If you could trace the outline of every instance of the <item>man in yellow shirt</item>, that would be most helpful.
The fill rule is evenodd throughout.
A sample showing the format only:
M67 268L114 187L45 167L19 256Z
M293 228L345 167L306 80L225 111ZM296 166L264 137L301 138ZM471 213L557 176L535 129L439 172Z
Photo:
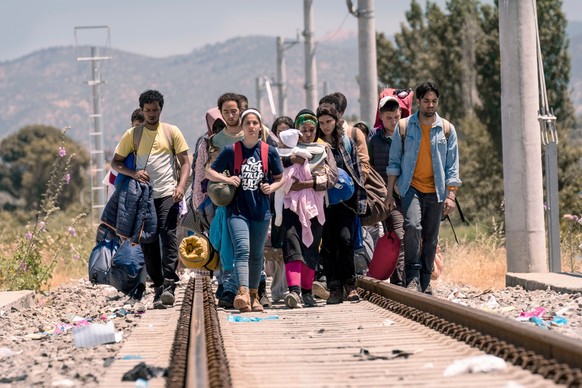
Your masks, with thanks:
M396 205L392 194L396 182L401 197L402 209L405 217L404 224L405 275L407 288L431 294L430 279L437 247L441 216L450 214L455 208L456 189L460 186L457 136L454 126L443 119L436 112L440 95L437 85L432 82L427 82L420 85L416 90L419 111L407 120L404 138L401 137L400 122L396 128L390 150L389 164L386 170L388 177L388 193L385 203L391 211Z
M157 219L157 231L161 241L162 253L160 251L160 243L157 239L150 243L141 243L147 271L155 286L154 308L165 308L174 304L174 291L179 278L176 272L178 261L178 244L176 232L180 203L183 199L189 174L191 169L187 144L182 133L177 127L161 122L160 117L164 103L164 96L158 90L147 90L139 96L139 105L145 116L144 125L128 129L121 139L111 163L113 169L138 181L151 184L152 188ZM124 166L124 160L135 151L135 170ZM136 150L134 150L134 130L141 128L142 133ZM174 157L180 162L180 177L178 181L174 165Z

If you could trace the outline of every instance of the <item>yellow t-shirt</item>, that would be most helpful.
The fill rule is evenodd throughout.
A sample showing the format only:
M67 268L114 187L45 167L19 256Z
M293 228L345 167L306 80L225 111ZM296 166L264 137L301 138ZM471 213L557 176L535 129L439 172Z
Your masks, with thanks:
M422 135L416 164L411 184L414 188L423 193L435 193L436 191L434 180L434 173L432 163L432 156L430 146L430 132L433 125L421 125L422 131Z
M173 151L165 135L161 122L154 132L144 126L142 137L137 151L136 166L136 170L141 170L145 169L149 176L153 187L154 198L161 198L172 195L176 185L176 181L174 176ZM126 157L133 152L133 132L134 128L130 128L125 133L115 151L120 156ZM178 154L188 150L189 148L183 135L179 129L174 126L170 126L174 145L175 153Z

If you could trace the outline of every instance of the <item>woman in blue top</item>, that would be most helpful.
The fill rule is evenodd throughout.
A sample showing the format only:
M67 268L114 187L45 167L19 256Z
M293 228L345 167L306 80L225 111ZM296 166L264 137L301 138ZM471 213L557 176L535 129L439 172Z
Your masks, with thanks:
M282 164L275 148L262 142L262 117L256 109L247 109L240 115L243 131L243 140L224 148L207 171L208 179L215 182L222 182L238 187L233 200L227 207L227 222L234 249L234 268L239 286L238 293L234 300L234 306L241 312L260 311L264 310L258 299L258 288L263 264L264 248L271 217L269 196L284 184ZM226 170L230 171L229 177L219 173ZM236 157L236 152L240 152L239 157ZM268 179L272 175L272 182Z

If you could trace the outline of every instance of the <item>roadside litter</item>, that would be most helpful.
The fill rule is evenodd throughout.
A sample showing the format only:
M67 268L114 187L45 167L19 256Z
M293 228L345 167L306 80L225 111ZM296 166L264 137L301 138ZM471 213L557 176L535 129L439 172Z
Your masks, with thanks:
M251 317L239 315L233 315L231 314L227 316L227 321L230 322L259 322L265 320L278 320L279 316L278 315L274 315L265 317Z
M149 365L148 366L145 362L141 362L123 375L122 381L136 381L140 379L147 380L153 377L167 377L168 372L167 368L157 367Z
M93 324L86 326L72 328L74 343L74 347L90 347L102 344L120 342L122 338L122 332L115 332L113 321L109 321L106 325L97 324Z
M410 356L419 352L419 350L412 352L405 351L398 349L393 349L390 354L386 355L373 354L367 349L361 348L358 354L355 354L354 357L362 358L364 360L391 360L397 358L403 358L407 359Z
M485 373L502 370L506 369L506 362L501 358L490 355L481 355L479 356L474 356L458 360L455 361L446 368L443 373L443 377L450 377L465 373Z

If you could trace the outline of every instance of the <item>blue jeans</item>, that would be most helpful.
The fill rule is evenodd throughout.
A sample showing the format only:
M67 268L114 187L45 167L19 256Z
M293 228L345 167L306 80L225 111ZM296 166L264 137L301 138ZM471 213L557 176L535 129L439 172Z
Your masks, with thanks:
M427 288L430 282L430 278L434 263L441 219L443 210L443 203L438 201L436 193L421 193L411 186L402 199L402 208L404 215L404 238L405 268L406 284L410 283L414 278L418 280L423 291Z
M259 285L262 269L263 271L264 250L268 229L270 223L269 219L260 221L250 220L242 215L230 214L227 219L228 226L234 248L234 271L237 281L239 287L248 287L252 289L257 289Z

